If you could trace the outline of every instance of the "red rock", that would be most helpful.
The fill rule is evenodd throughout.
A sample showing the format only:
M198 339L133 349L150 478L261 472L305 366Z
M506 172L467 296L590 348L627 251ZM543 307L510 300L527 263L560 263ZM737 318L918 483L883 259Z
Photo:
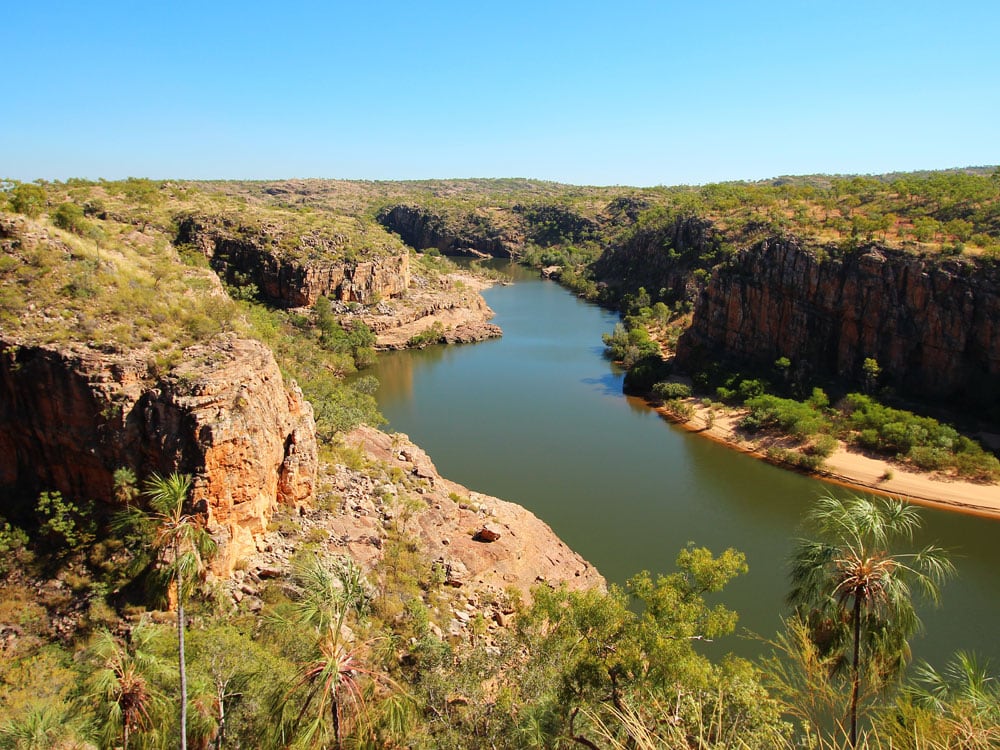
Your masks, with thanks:
M473 536L473 540L486 543L494 542L500 538L500 534L497 532L483 525Z

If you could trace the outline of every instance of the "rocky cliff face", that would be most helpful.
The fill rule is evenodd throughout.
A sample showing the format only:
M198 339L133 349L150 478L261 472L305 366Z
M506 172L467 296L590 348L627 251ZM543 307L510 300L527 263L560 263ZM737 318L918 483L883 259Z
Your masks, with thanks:
M371 304L379 299L403 295L410 283L409 254L405 251L381 254L355 260L345 259L351 254L344 240L308 235L294 239L296 253L282 250L283 233L276 227L252 228L232 225L219 218L188 217L181 221L178 233L178 242L194 245L209 258L217 272L232 282L256 284L261 294L271 302L290 307L311 306L320 295L341 301Z
M184 350L182 363L159 378L143 354L116 350L94 350L80 343L67 346L18 346L16 341L0 342L0 451L0 485L9 497L33 498L40 490L59 490L71 498L109 501L112 496L114 470L132 467L138 476L176 471L194 475L193 502L207 514L208 524L220 547L215 570L224 574L253 549L254 536L263 532L276 503L295 505L311 500L316 479L317 453L311 408L295 385L286 385L269 350L258 342L226 336Z
M993 405L1000 390L1000 274L995 267L966 259L927 258L873 246L835 258L802 248L795 240L769 239L741 252L716 270L697 303L692 326L679 342L678 357L682 364L694 361L701 352L732 357L768 365L783 356L818 375L833 375L849 381L861 381L863 360L876 358L886 383L915 396Z
M420 541L420 546L446 569L450 585L497 593L514 586L527 596L531 587L539 583L564 584L570 589L606 588L606 581L596 569L562 542L547 524L519 505L472 491L440 476L428 455L404 435L390 435L362 425L344 437L347 443L361 448L366 455L417 484L415 508L406 524L407 532ZM385 523L397 513L386 499L386 487L359 473L340 467L332 478L346 510L331 521L329 526L340 547L365 566L370 565L381 556L381 541L386 536ZM499 536L491 541L476 538L473 532L486 527ZM398 489L388 493L389 501Z
M456 255L478 254L499 257L515 257L523 247L525 240L524 234L516 228L498 226L489 216L472 213L457 219L449 219L428 209L410 205L397 205L385 209L378 214L378 220L383 226L399 235L406 244L417 249L435 248L445 254Z

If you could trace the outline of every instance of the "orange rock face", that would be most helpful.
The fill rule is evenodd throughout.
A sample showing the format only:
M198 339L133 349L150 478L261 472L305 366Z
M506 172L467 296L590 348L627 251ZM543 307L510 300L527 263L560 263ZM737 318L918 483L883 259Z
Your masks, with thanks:
M111 502L115 469L131 467L141 479L154 473L185 472L195 476L193 502L207 514L207 524L221 547L215 563L216 573L228 573L239 559L252 549L255 535L263 532L277 502L293 505L309 502L316 482L317 456L312 410L296 386L285 384L270 351L258 342L224 336L184 351L184 361L163 378L154 378L142 355L129 352L93 350L79 343L64 347L2 345L0 360L0 486L17 497L32 498L41 490L58 490L72 498Z
M864 359L875 358L883 371L883 382L912 395L940 399L962 399L974 404L993 404L1000 386L1000 275L991 266L960 258L929 258L873 246L839 257L823 257L788 240L769 239L743 252L716 270L697 303L692 326L679 341L678 359L688 366L702 354L738 358L769 366L779 357L788 357L794 367L855 382L861 382Z

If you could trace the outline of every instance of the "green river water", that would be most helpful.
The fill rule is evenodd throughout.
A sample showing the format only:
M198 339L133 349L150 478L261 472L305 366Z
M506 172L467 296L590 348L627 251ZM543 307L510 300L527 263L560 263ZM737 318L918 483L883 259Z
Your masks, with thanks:
M677 552L690 541L718 552L730 546L745 552L751 572L729 584L720 600L740 613L740 629L771 638L780 626L787 587L786 561L806 509L820 493L845 491L769 465L670 425L640 402L622 395L622 375L602 356L601 333L612 329L618 316L580 300L561 287L517 267L503 267L517 283L489 288L484 294L505 334L502 339L473 344L385 354L372 371L382 383L377 396L389 430L404 432L429 453L442 474L475 490L519 503L546 521L565 542L596 566L610 581L619 583L640 570L671 572ZM925 537L953 550L959 574L944 586L942 608L920 607L927 632L913 642L915 656L940 666L958 649L974 650L1000 670L1000 644L995 636L1000 618L1000 522L940 511L923 510ZM751 656L763 650L759 641L734 638L717 647Z

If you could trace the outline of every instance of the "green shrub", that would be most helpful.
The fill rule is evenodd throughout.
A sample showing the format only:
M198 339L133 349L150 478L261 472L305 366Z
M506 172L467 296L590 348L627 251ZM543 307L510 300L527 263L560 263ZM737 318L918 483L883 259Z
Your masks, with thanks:
M695 409L693 405L686 401L678 398L668 400L664 404L664 408L671 414L676 417L687 421L694 417Z
M52 214L52 221L57 227L81 236L87 233L89 224L84 217L83 209L78 205L74 203L61 203Z
M740 397L744 402L750 399L760 396L765 393L766 389L765 383L757 379L745 379L740 381L738 388L738 392Z
M663 381L655 384L652 389L653 394L657 397L665 401L673 399L681 399L690 397L692 393L692 388L688 385L683 383L667 381Z
M811 455L818 456L821 458L827 458L835 451L838 446L838 441L834 436L827 434L820 434L814 441L806 451Z
M22 183L15 186L11 191L9 197L10 206L16 212L34 218L40 215L46 204L46 195L44 189L39 185L27 183Z
M741 420L739 425L742 429L752 432L775 430L791 435L800 440L804 440L817 433L830 427L829 423L814 409L809 404L765 394L747 400L745 405L749 408L749 413Z
M949 463L950 456L944 449L927 446L915 446L904 456L918 467L924 470L940 470L946 467Z
M421 332L411 337L407 342L407 346L411 348L422 348L429 345L441 343L444 332L443 326L440 320L436 322Z

